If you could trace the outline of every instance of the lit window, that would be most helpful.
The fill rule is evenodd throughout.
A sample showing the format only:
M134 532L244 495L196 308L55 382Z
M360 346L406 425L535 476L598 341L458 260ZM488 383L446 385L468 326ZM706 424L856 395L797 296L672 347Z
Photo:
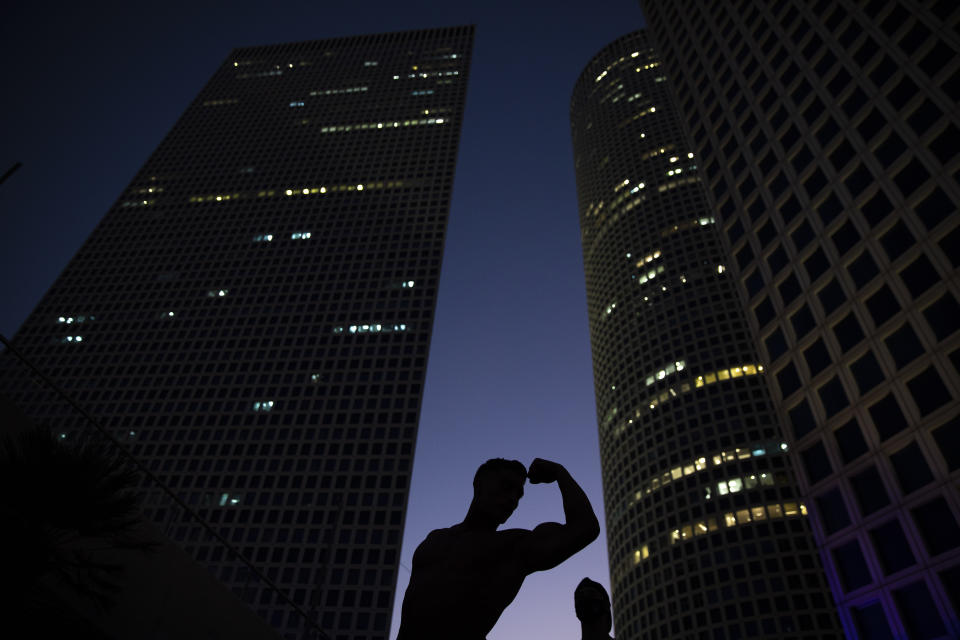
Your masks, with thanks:
M273 239L273 234L260 234L253 237L253 242L271 242Z
M253 410L260 412L269 412L274 408L275 402L271 400L272 401L258 401L253 403Z
M311 239L311 232L295 232L291 234L291 240Z
M303 101L292 101L294 102L290 102L289 106L292 107L302 107L306 105Z
M374 324L352 325L345 327L334 327L333 334L341 334L345 332L352 334L398 332L404 332L411 328L411 325L405 324L384 324L380 323Z
M211 290L207 292L207 297L215 298L218 297L224 297L228 294L229 290L225 289L221 289L217 290Z

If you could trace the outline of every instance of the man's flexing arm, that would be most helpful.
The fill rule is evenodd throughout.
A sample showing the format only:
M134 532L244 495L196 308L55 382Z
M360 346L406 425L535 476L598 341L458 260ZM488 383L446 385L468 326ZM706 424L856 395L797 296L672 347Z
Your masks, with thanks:
M584 548L599 536L599 522L586 495L563 466L557 463L537 458L530 465L527 476L531 484L556 482L561 493L565 519L565 523L544 523L538 526L523 539L518 550L518 557L529 573L551 569Z

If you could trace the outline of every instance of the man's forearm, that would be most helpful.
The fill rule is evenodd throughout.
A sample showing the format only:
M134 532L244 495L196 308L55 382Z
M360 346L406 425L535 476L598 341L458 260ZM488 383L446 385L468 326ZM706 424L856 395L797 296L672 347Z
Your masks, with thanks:
M599 522L592 507L585 493L572 477L566 469L561 466L562 470L558 473L557 482L562 497L566 526L581 531L588 544L599 535Z

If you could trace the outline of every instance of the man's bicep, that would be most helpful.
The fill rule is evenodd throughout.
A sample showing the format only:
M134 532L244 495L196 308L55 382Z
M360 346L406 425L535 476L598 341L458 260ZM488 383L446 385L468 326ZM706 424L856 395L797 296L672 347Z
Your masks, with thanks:
M548 570L558 565L581 549L581 547L567 526L553 522L547 522L539 525L524 538L519 549L519 558L529 572Z

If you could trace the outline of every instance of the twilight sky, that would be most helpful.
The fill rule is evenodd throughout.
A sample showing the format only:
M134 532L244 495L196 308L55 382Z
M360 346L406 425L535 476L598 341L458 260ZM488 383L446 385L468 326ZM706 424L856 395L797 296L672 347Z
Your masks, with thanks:
M10 338L121 191L233 47L475 23L477 31L401 560L409 568L414 548L430 530L460 522L470 501L472 473L485 458L502 456L528 462L539 456L562 462L584 488L604 521L586 307L568 115L570 94L577 77L590 58L612 40L644 25L636 0L549 1L545 0L429 1L341 3L175 0L159 3L16 3L5 8L0 27L0 53L5 64L0 124L0 174L18 160L25 165L0 187L0 274L0 333ZM573 588L586 575L608 586L605 533L599 540L559 568L531 576L490 635L489 640L579 638L579 625L573 613ZM542 521L563 519L556 485L527 487L525 498L506 526L531 528ZM409 571L401 567L391 638L395 635Z

